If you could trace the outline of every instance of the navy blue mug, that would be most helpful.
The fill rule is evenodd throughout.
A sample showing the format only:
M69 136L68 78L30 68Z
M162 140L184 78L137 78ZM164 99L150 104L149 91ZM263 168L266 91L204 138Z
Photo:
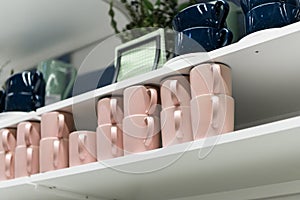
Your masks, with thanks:
M2 89L0 89L0 112L3 112L5 107L5 91Z
M36 70L30 70L28 71L24 71L20 73L15 74L8 78L5 83L5 95L6 93L5 102L5 111L23 111L28 112L36 109L45 105L45 82L42 73Z
M214 3L199 3L188 7L184 9L175 16L172 22L172 23L174 30L181 32L182 31L189 28L202 26L206 27L221 28L226 26L226 24L225 24L227 16L229 12L229 5L226 1L222 0L219 0Z
M227 45L231 43L232 41L233 36L231 31L226 28L216 29L218 28L206 27L196 27L188 29L178 33L175 39L175 51L176 55L180 55L189 53L200 52L208 52Z
M291 4L275 2L276 3L261 4L263 5L257 6L248 12L245 17L246 17L245 23L246 25L246 33L249 34L253 32L265 29L272 28L277 28L296 22L300 20L300 8Z
M277 3L286 3L290 4L294 6L299 6L299 0L240 0L240 4L242 9L245 14L255 7L263 4L279 2Z

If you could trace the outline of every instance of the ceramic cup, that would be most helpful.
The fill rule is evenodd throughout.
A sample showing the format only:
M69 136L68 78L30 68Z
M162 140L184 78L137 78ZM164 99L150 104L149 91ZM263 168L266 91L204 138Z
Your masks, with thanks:
M190 6L184 9L177 14L174 18L172 22L172 23L174 30L181 32L182 31L189 28L200 26L219 28L225 27L225 23L229 10L229 5L226 1L220 0L215 1L217 2L211 3L213 2L205 3L198 3Z
M123 119L123 137L124 151L124 155L146 151L159 148L160 146L160 122L159 117L155 117L144 114L137 114L135 115L131 115Z
M45 83L43 77L41 73L35 70L26 71L19 73L13 75L6 80L5 85L5 95L6 93L5 102L5 111L23 111L28 112L36 109L45 105L44 102L45 102L44 98L45 92Z
M122 156L124 155L123 148L123 138L122 125L120 124L105 124L97 127L97 157L98 161L109 159Z
M5 107L5 91L2 89L0 89L0 113L4 111Z
M233 36L231 31L226 28L216 29L218 28L206 27L195 27L187 29L186 29L181 32L178 32L175 36L175 54L177 55L181 55L189 53L202 52L208 52L225 46L230 44L232 40Z
M190 106L173 106L162 110L161 115L161 131L162 143L163 147L171 145L178 144L186 142L191 141L193 140L193 136L191 122L191 117Z
M26 146L31 146L31 145L35 146L39 146L40 138L40 123L38 122L33 122L25 121L27 122L22 122L17 125L17 146L25 145Z
M297 0L283 0L285 1L279 0L240 0L240 4L243 11L245 13L249 12L250 10L256 7L264 4L278 2L278 3L282 3L282 2L290 4L294 6L299 6L299 1Z
M69 143L69 163L70 167L80 165L97 161L96 151L96 133L91 131L75 131L70 134Z
M226 94L230 96L232 95L232 83L231 70L227 65L218 63L205 63L195 66L190 72L191 95L193 99L197 96L205 94Z
M39 146L31 146L19 145L16 147L15 154L15 178L19 177L30 176L30 175L39 173Z
M234 125L234 102L233 98L227 95L218 95L206 94L208 95L203 95L195 97L191 101L191 107L192 127L194 138L195 140L212 136L214 136L233 131Z
M190 89L189 76L185 75L175 75L177 76L172 76L167 78L162 81L160 91L161 97L161 101L162 109L163 109L174 106L189 106L190 104L191 97L190 96Z
M124 90L124 116L126 116L138 114L158 115L159 113L158 107L156 106L158 103L158 91L154 87L148 86L139 85L135 86L132 86Z
M74 131L75 131L75 127L73 117L71 113L64 112L58 111L54 111L52 112L46 113L42 115L41 120L41 136L42 138L53 137L64 138L68 138L70 133Z
M285 3L274 2L272 3L262 4L258 6L255 7L245 14L246 15L245 17L246 33L249 34L253 32L269 28L277 28L296 22L300 20L300 8L297 6L291 4Z
M98 125L122 123L123 117L123 99L120 97L106 97L108 98L103 98L98 101L97 105L97 109Z
M40 164L40 172L45 172L59 169L66 168L69 166L69 141L66 137L61 139L54 137L50 137L48 138L42 138L40 142L40 158L39 156Z
M16 130L14 129L10 129L6 128L0 130L0 180L6 180L11 179L15 177L14 172L14 153L16 145L16 138L15 140L16 134Z
M75 79L76 79L77 71L72 65L61 61L55 60L45 60L47 61L42 61L37 67L37 68L44 76L46 84L46 91L45 104L48 105L55 102L65 99L70 95Z

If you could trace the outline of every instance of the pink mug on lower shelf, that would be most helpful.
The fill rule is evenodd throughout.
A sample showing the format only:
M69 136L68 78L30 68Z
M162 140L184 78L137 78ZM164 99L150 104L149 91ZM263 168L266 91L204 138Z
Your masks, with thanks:
M44 138L53 137L64 138L68 138L70 133L74 131L75 131L75 127L74 123L73 116L71 113L60 111L53 111L55 112L51 112L43 114L41 118L41 137Z
M123 137L124 151L124 155L152 150L161 147L160 121L159 117L155 117L144 114L137 115L131 115L123 119Z
M122 123L123 117L123 98L121 97L107 97L99 100L97 104L97 111L98 125Z
M32 145L35 146L39 146L40 140L40 123L38 122L33 122L25 121L27 122L22 122L18 124L17 129L17 146L23 145L28 146Z
M29 146L21 145L16 147L15 156L15 178L27 176L31 176L30 175L39 173L39 146Z
M190 106L171 106L173 107L166 108L162 110L161 115L161 127L162 143L163 147L171 145L178 144L191 141L193 140L193 135L192 130L191 119Z
M176 76L172 76L168 77L162 81L161 88L160 87L161 101L162 109L163 109L174 106L189 106L190 104L191 97L190 96L190 89L189 76L185 75L174 75Z
M97 161L96 148L96 133L91 131L75 131L70 134L69 141L69 161L70 167L80 165Z
M195 66L190 72L191 95L193 99L197 96L207 94L225 94L231 96L232 94L232 85L231 70L227 65L218 63L205 63Z
M5 128L0 130L0 152L4 152L15 151L16 143L16 129L10 128Z
M97 127L97 156L98 161L104 160L112 158L119 157L124 155L123 148L123 138L122 125L120 124L105 124Z
M69 139L65 138L57 138L54 137L50 138L42 138L40 142L40 172L45 172L60 169L69 167Z
M1 151L0 154L0 181L5 180L13 179L15 177L14 172L14 152L7 152Z
M160 109L157 105L159 102L158 95L158 91L155 87L151 86L138 85L136 86L132 86L124 90L124 115L125 117L130 115L141 114L154 115L159 114L160 110Z
M233 131L234 127L234 100L231 96L225 95L202 95L196 97L191 100L191 107L192 127L194 138L195 140L212 136L214 136Z

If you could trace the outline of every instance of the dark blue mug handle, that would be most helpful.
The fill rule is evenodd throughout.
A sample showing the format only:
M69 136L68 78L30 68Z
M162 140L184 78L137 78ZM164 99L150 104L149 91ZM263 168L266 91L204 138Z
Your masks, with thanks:
M33 90L34 100L33 98L34 103L34 107L37 108L44 106L45 87L45 83L43 75L40 71L36 70L34 73L33 71L32 80L34 86Z
M214 16L216 16L217 21L218 25L217 23L217 28L221 28L225 26L226 19L228 15L229 11L229 5L226 1L222 0L218 0L214 5L214 10L213 8Z
M219 30L218 35L219 33L218 42L218 47L223 47L227 45L231 44L233 37L233 35L231 31L226 28L223 28Z

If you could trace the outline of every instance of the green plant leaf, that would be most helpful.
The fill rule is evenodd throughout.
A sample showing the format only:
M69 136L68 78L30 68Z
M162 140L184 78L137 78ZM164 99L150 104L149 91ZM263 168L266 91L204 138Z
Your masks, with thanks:
M152 11L153 11L154 6L153 5L149 0L141 0L142 4L142 6L144 6L148 9Z

